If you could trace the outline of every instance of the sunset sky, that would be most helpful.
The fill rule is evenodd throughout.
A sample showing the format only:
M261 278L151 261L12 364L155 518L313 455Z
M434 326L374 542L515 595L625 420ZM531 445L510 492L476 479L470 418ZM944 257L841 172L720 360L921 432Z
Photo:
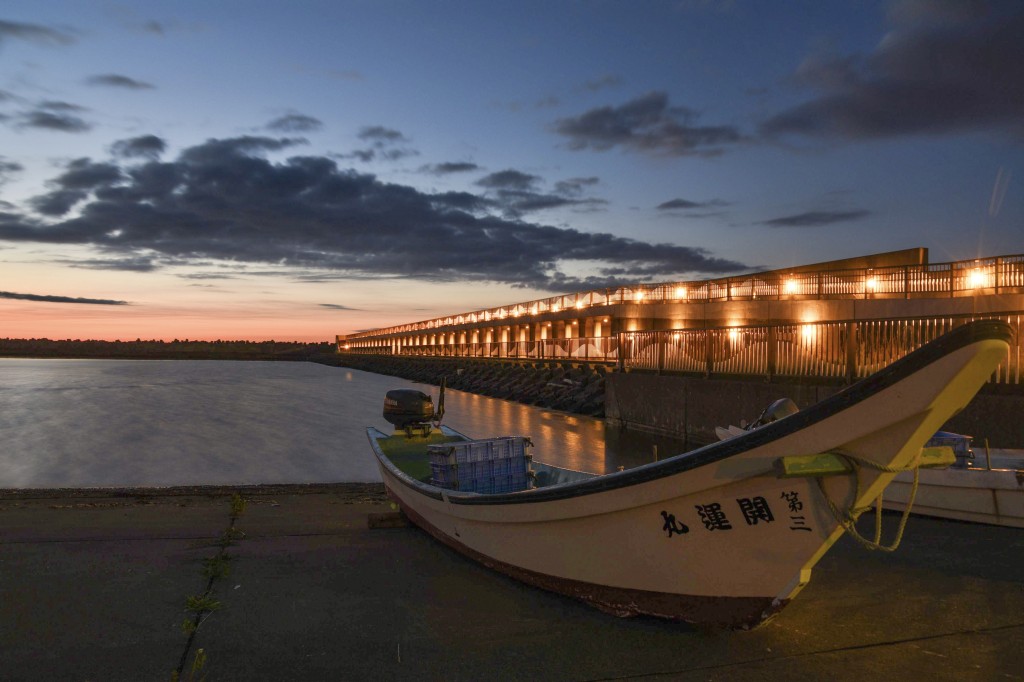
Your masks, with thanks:
M437 2L400 0L256 2L6 0L0 17L0 337L329 340L338 334L621 283L702 279L924 245L935 262L1024 253L1024 3L953 0L763 2L754 0Z

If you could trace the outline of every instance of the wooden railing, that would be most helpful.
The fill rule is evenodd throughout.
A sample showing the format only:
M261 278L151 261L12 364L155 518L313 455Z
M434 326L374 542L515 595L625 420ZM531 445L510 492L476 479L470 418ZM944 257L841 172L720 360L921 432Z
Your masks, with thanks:
M466 325L509 324L525 323L533 316L577 310L583 315L591 308L621 304L692 303L772 299L781 300L814 299L951 297L1024 291L1024 255L1009 255L945 263L793 273L775 271L709 280L636 285L574 293L352 334L345 337L351 341L420 332L452 331Z
M732 376L795 377L844 381L848 383L866 377L956 327L981 317L1006 320L1015 331L1015 338L1004 359L991 378L992 383L1018 385L1022 384L1022 324L1024 313L998 315L850 321L723 328L700 330L632 332L622 334L620 364L623 369L689 373L720 377Z
M851 383L873 373L958 326L980 317L1003 319L1016 331L1013 343L991 379L996 384L1022 385L1024 345L1024 312L996 315L847 321L718 328L697 330L625 332L615 337L556 339L522 342L406 346L399 350L403 356L558 361L617 364L623 370L695 374L707 377L809 378ZM347 352L393 355L390 347L353 349Z

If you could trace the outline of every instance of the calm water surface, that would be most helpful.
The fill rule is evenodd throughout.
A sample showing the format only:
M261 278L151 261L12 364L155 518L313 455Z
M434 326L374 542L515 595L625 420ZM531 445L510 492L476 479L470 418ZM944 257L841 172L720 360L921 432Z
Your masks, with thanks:
M416 388L435 396L438 389L387 376L311 363L165 360L136 361L120 360L0 359L0 487L149 486L212 484L304 483L381 480L364 433L367 426L391 429L381 416L384 393L392 388ZM682 451L680 442L605 426L603 421L452 390L446 392L446 424L471 436L526 435L534 442L533 456L537 460L586 471L602 472L650 462L654 444L662 456Z

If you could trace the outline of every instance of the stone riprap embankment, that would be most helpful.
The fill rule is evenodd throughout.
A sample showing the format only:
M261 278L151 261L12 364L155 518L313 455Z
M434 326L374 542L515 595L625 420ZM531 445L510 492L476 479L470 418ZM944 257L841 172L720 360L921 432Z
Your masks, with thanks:
M526 404L596 417L604 417L606 367L598 365L559 363L508 362L465 359L447 359L383 356L335 355L314 359L328 364L399 377L417 382L436 385L445 377L447 387L477 394L520 402Z

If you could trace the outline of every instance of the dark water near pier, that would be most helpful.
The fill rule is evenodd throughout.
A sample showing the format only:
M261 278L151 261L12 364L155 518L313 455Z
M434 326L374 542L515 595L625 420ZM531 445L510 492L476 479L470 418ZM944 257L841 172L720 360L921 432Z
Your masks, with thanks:
M365 434L366 426L389 430L380 413L385 392L394 388L416 388L435 396L438 389L387 376L308 363L163 360L144 361L110 360L0 359L0 487L159 486L217 484L364 482L380 480ZM446 424L471 436L526 435L534 441L533 458L561 466L599 473L650 462L655 444L662 457L682 451L682 442L607 426L604 421L451 390L446 392Z

